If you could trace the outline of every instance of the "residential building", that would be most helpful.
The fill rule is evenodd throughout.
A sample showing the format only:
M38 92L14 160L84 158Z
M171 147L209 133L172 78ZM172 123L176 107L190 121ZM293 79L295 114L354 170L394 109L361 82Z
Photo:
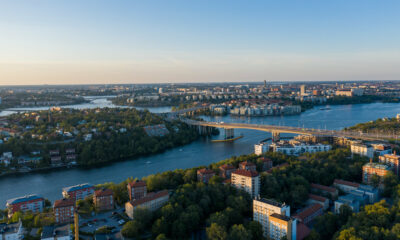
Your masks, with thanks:
M214 176L215 176L215 172L213 170L204 168L202 169L197 170L197 180L202 182L204 183L208 183L210 179Z
M22 240L24 237L24 230L23 225L20 218L19 222L15 223L8 224L4 223L0 223L0 240Z
M311 205L315 203L317 203L323 206L323 210L326 211L329 207L329 199L318 195L310 194L309 193L309 198L306 203L309 205Z
M72 238L72 232L69 224L65 224L67 225L57 226L45 226L43 229L41 236L41 240L71 240Z
M371 179L373 175L380 177L381 179L385 176L391 171L391 167L383 164L373 163L371 160L371 162L364 165L363 168L363 175L362 180L363 182L368 184L371 183Z
M379 156L382 156L386 154L392 154L392 149L390 145L386 144L371 144L371 145L374 149L375 154ZM395 155L396 155L395 151L394 154Z
M164 191L154 192L148 193L147 195L139 199L135 199L126 203L125 206L126 213L132 220L133 218L133 214L135 209L138 208L146 208L150 210L150 211L154 211L162 207L169 199L169 194L167 190L162 190Z
M146 182L140 180L136 180L136 181L129 182L127 186L128 190L129 197L130 201L137 199L139 199L145 197L147 194L147 187Z
M289 217L290 215L290 206L286 205L285 203L281 203L276 201L262 198L258 198L253 200L253 220L259 222L262 226L264 236L269 236L270 228L270 215L271 215L275 213L285 216Z
M235 171L237 169L233 166L228 164L225 164L219 167L220 171L220 176L223 178L229 178L231 177L231 173Z
M241 169L239 169L231 173L231 184L236 188L241 189L245 191L250 194L251 197L253 198L259 195L260 183L260 178L258 172L254 171L250 171Z
M304 153L313 153L327 151L331 150L331 145L318 143L315 144L300 142L296 140L286 141L282 141L282 140L278 142L275 142L269 145L270 149L274 152L280 152L287 155L292 155L296 156L300 155Z
M322 205L318 203L315 203L303 209L294 216L293 217L297 219L300 222L307 224L311 223L315 218L323 214L324 210Z
M75 200L73 199L61 199L55 201L53 207L54 211L55 221L57 224L68 223L73 222L74 218L75 206Z
M379 156L379 162L384 164L387 165L391 166L392 169L394 173L398 176L400 176L400 155L397 155L395 151L393 154L384 154L383 156Z
M374 149L371 145L363 144L358 144L356 143L351 145L351 153L353 154L357 154L361 156L365 156L369 158L373 158L374 156Z
M37 195L29 195L25 196L12 199L7 200L6 205L8 210L8 214L10 218L15 212L20 211L24 212L29 211L36 212L34 213L41 212L42 212L44 207L44 198L41 197Z
M338 190L335 188L322 185L318 184L311 183L311 189L313 192L326 194L331 196L332 199L335 199L338 195Z
M346 193L350 193L353 190L357 190L359 188L360 184L353 182L343 180L339 179L335 179L334 182L334 186L342 191Z
M334 210L336 214L340 213L340 208L342 205L346 205L350 207L352 210L352 211L356 213L359 212L360 207L360 203L355 195L349 194L348 194L344 196L339 196L338 200L335 201L334 206Z
M102 189L94 192L93 197L93 202L96 208L97 209L101 211L110 210L114 209L113 191L110 189Z
M297 220L292 218L288 216L282 215L277 213L273 213L269 218L269 230L268 235L269 239L276 240L281 240L285 235L288 240L295 240L297 239L296 235L297 231L296 226L297 228Z
M94 192L94 186L88 183L83 183L85 184L81 184L73 186L63 188L63 192L62 193L64 198L70 198L76 200L84 199L85 198L93 194Z
M262 163L262 171L267 171L273 167L273 161L270 159L265 157L261 157L260 159Z
M250 171L256 171L256 165L254 163L246 161L239 163L239 169Z
M269 149L269 145L265 143L258 143L260 144L255 144L254 146L254 150L256 155L261 155L267 152L268 152Z

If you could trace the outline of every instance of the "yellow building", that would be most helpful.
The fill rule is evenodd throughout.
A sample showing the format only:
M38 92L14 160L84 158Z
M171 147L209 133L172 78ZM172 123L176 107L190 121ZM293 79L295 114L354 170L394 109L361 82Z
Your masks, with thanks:
M275 213L269 216L269 231L268 236L269 238L274 240L278 240L282 239L285 235L288 240L296 240L296 220L284 215L283 215Z

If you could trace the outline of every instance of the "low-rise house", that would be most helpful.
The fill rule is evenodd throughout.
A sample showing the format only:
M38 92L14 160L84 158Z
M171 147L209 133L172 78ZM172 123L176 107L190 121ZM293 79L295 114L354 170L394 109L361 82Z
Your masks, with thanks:
M148 193L145 197L127 202L125 205L126 214L127 214L129 218L133 219L133 214L136 208L145 208L151 210L149 211L154 211L162 207L169 199L169 194L167 190L162 190L164 191L154 192Z
M204 183L208 183L210 179L214 176L215 176L215 172L212 170L210 169L206 169L205 168L197 170L197 180L202 182Z
M62 193L64 198L70 198L76 200L78 200L86 198L88 196L92 195L94 192L94 186L88 183L83 183L85 184L81 184L73 186L63 188L63 192Z
M273 161L271 159L264 157L260 158L260 159L262 163L262 171L267 171L273 167Z
M110 210L114 209L113 191L110 189L102 189L94 192L93 199L94 204L97 209L101 211Z
M309 199L307 200L307 204L309 205L317 203L322 205L323 206L323 210L326 211L329 207L329 199L318 195L310 194L309 195Z
M139 199L145 197L147 194L147 187L146 182L140 180L136 180L128 183L127 186L129 197L129 198L131 201L137 199Z
M69 148L67 149L66 150L66 154L75 154L75 148Z
M338 196L338 190L335 188L322 185L318 184L311 183L311 190L313 190L315 192L320 192L325 194L329 194L333 200L334 199Z
M51 160L51 165L54 166L59 166L63 164L62 159L61 161L61 156L52 156L50 160Z
M252 171L256 171L256 165L254 163L246 161L239 163L239 169L243 170Z
M8 213L9 217L11 217L15 212L20 211L24 212L29 211L36 212L34 213L41 212L42 212L44 207L44 198L41 197L37 195L33 194L34 195L29 195L12 199L7 200L6 207L7 205Z
M71 155L67 155L66 158L66 162L71 165L75 165L76 163L76 155L74 154L69 154Z
M342 191L346 193L350 193L353 190L355 190L359 188L360 184L353 182L343 180L339 179L335 179L334 182L334 186Z
M346 205L350 207L352 210L352 211L356 213L359 212L360 207L360 203L356 196L351 194L348 194L344 196L339 196L338 200L335 201L334 206L335 213L338 214L340 213L340 208L342 205Z
M60 153L58 149L54 150L50 150L49 152L50 156L56 156L60 154Z
M61 199L55 201L53 207L54 211L55 221L57 224L68 223L73 222L74 218L75 206L75 200L73 199Z
M324 210L322 205L318 203L315 203L303 209L295 215L294 216L297 220L305 224L309 224L310 223L317 217L323 214Z
M0 240L22 240L24 237L24 229L21 220L18 221L20 222L8 224L4 223L0 223Z
M70 228L70 225L66 224L68 225L56 226L58 227L52 226L45 226L43 229L41 236L41 240L71 240L72 238L72 232Z
M220 176L223 178L229 178L231 177L231 173L235 171L237 169L233 166L228 164L225 164L219 167L220 172Z

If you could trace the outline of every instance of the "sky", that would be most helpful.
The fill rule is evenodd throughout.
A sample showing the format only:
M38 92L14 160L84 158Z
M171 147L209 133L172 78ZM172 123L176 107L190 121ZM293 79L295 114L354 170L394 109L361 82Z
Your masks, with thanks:
M284 81L373 80L400 80L400 0L338 0L332 1L310 0L266 0L262 1L228 0L112 0L0 0L0 85L127 83L217 82Z

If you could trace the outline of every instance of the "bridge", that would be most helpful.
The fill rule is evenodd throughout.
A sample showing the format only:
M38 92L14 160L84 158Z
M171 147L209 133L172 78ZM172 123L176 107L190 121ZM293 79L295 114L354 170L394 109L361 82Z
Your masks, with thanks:
M222 128L229 131L229 137L233 137L232 130L229 129L249 129L263 131L272 133L272 140L275 141L279 140L281 133L286 133L303 135L326 136L344 137L365 140L397 140L398 136L394 134L380 134L366 133L355 131L333 130L325 130L308 128L292 127L288 126L266 125L255 124L237 123L213 122L197 121L189 119L180 119L190 125L202 127L209 128L209 127Z

